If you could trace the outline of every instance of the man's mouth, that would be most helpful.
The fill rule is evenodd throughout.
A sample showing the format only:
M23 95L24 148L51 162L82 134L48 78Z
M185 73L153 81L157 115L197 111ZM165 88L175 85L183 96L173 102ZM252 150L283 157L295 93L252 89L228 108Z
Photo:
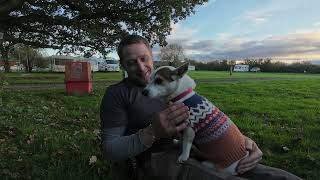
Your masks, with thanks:
M151 72L149 71L145 71L147 72L142 73L143 77L146 81L149 81Z
M149 77L148 78L150 77L150 73L152 72L148 71L146 72L145 73L145 77Z

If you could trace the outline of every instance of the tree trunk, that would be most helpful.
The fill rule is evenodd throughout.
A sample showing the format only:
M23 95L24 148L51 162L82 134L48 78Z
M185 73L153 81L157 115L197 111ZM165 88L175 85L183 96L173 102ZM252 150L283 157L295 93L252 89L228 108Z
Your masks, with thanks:
M29 65L28 68L28 73L31 73L32 71L32 66Z
M10 66L8 58L8 53L6 57L4 57L4 65L5 71L6 73L10 72Z
M1 48L1 51L2 59L4 62L5 73L6 72L10 72L10 66L8 56L9 51L7 50L5 49L7 48Z
M9 50L12 44L6 45L8 46L4 45L1 41L0 46L0 51L2 58L1 58L4 62L5 73L6 72L10 72L10 67L8 55L9 54Z

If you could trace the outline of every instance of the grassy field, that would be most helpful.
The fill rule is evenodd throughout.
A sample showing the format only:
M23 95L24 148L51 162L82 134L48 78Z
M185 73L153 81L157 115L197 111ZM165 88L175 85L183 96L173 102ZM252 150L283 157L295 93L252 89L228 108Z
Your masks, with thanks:
M262 78L270 78L293 79L301 79L308 78L306 79L316 78L320 78L320 74L313 74L277 73L252 73L248 72L234 73L230 76L229 72L209 71L193 71L188 73L195 79L198 80L208 79L213 80L228 80L232 79L239 80L243 79ZM11 84L27 84L32 83L36 84L40 83L64 83L64 73L7 73L6 76L6 80ZM121 79L122 75L120 72L94 72L93 75L93 81L113 81Z
M86 96L66 96L63 89L35 90L4 90L0 96L0 177L7 179L13 178L34 179L124 179L125 171L121 164L112 164L102 159L99 147L100 140L99 127L100 123L99 116L99 104L105 90L104 86L95 86L94 94ZM239 79L252 79L252 81L213 82L199 83L196 90L213 102L231 118L238 125L242 132L256 141L264 153L263 164L274 166L287 170L307 179L318 179L320 172L320 75L295 74L247 73L234 73L232 78ZM191 76L199 80L230 79L228 72L191 72ZM37 83L43 83L49 80L43 76L52 77L52 81L59 79L63 81L63 74L43 74L33 73L29 76L37 77L28 79L20 78L20 83L27 83L33 80ZM93 77L97 80L117 80L121 77L120 73L95 73ZM11 73L6 76L8 81L24 75ZM267 81L258 81L254 80L265 77L274 78Z

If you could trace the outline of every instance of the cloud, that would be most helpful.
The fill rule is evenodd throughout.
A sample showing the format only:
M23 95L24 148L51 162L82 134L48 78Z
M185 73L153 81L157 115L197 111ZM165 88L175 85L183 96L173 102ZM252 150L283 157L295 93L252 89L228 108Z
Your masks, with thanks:
M315 27L320 27L320 20L319 22L316 22L312 25Z
M230 34L221 34L214 40L210 39L204 40L196 40L184 39L172 40L172 42L176 42L182 46L185 50L187 57L202 60L211 60L224 58L233 59L256 58L277 58L292 59L296 58L311 59L320 59L320 30L315 31L310 31L296 32L279 36L270 35L262 39L250 39L234 36Z
M247 14L245 16L245 20L252 24L257 25L261 24L265 22L271 17L272 17L272 13L271 15L270 12L259 12L255 11L257 12L247 12Z
M185 39L187 37L191 37L197 34L198 30L197 28L193 28L187 27L184 26L179 23L173 24L175 23L171 22L171 33L168 37L167 35L167 39L169 42L173 40L180 39Z
M244 23L253 25L257 26L265 23L272 19L274 17L278 17L281 15L288 13L293 12L300 9L305 6L303 1L299 0L272 0L267 3L266 4L262 3L258 6L253 8L254 9L248 9L247 11L243 12L243 14L235 18L234 19L235 24L240 26Z
M238 58L264 58L268 57L279 58L283 58L288 57L297 58L320 57L320 31L316 31L314 32L294 33L281 36L270 36L264 39L258 40L239 41L237 50L223 46L221 47L220 51L210 53L212 57ZM228 41L233 42L233 38Z

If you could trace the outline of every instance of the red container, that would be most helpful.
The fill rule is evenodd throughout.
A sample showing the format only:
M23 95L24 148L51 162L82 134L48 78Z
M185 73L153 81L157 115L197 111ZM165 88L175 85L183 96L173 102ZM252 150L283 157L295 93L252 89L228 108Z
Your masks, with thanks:
M66 62L65 65L65 80L66 82L73 81L71 82L78 81L92 81L91 70L91 66L89 62Z
M78 95L89 94L92 92L92 81L84 82L78 81L76 82L66 82L66 89L67 95L80 94Z
M92 91L92 84L91 67L89 62L66 62L65 67L65 77L66 91L68 95L77 94L83 95L84 94L90 94Z

